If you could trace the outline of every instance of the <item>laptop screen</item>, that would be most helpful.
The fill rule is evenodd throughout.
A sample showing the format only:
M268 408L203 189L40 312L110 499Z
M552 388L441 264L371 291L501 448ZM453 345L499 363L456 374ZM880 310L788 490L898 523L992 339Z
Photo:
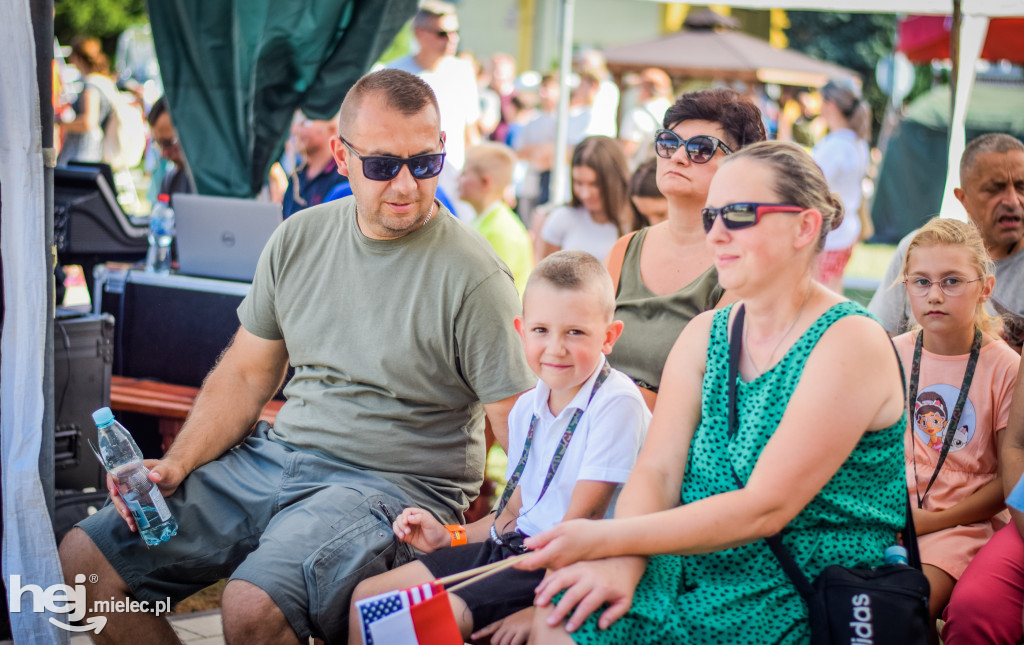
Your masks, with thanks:
M252 281L260 254L273 232L282 220L282 210L280 204L243 199L203 196L178 192L171 198L174 210L180 274L248 282Z

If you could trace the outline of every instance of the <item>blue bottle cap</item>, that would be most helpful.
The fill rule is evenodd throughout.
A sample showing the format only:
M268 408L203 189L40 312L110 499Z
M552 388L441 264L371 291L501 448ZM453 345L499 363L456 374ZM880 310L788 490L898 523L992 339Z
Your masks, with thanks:
M93 412L92 415L94 422L97 426L102 426L110 423L115 419L109 407L102 407Z
M908 555L906 548L900 545L893 545L886 548L885 553L885 559L889 560L894 558L907 561Z

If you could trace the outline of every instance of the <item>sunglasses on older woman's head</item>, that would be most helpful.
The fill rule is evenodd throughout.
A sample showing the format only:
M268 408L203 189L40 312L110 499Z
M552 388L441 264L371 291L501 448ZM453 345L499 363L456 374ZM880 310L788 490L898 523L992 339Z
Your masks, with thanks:
M725 227L730 230L737 230L751 227L756 225L764 214L775 213L797 213L807 210L800 206L785 204L747 203L732 203L719 208L707 207L701 210L702 221L705 232L709 233L713 226L715 219L720 216Z
M359 153L343 138L338 136L342 143L361 161L364 178L375 181L390 181L397 177L403 165L407 165L413 177L418 180L430 179L439 175L442 170L445 156L443 139L442 141L442 153L429 153L406 158L390 156L364 156Z
M662 129L655 133L655 150L658 156L668 159L672 157L681 146L685 148L686 156L693 162L699 164L708 163L720 147L727 156L733 152L724 142L717 138L709 135L698 135L684 140L672 130Z

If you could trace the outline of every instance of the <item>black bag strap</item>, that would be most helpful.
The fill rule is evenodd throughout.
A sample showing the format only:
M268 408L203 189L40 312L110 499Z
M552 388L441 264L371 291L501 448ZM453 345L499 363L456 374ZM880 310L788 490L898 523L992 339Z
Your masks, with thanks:
M742 348L742 331L745 318L744 306L740 303L729 334L728 389L729 394L728 411L728 432L731 440L737 429L736 421L737 409L737 383L739 376L739 359ZM802 597L809 603L813 601L814 593L813 588L806 576L796 563L787 547L782 543L782 532L764 538L773 554ZM908 554L908 564L921 571L921 563L910 501L909 492L906 498L906 522L902 534L903 542ZM904 394L903 400L906 400L906 384L904 371L897 350L890 340L900 371ZM732 467L732 474L738 488L743 488L744 484ZM824 617L816 617L817 612L811 610L812 633L816 633L813 622Z
M906 513L906 521L903 532L901 534L903 545L907 552L909 566L921 571L922 567L915 525L913 519L911 503L908 489ZM906 374L898 352L890 336L889 341L895 355L900 372L904 401L908 401Z

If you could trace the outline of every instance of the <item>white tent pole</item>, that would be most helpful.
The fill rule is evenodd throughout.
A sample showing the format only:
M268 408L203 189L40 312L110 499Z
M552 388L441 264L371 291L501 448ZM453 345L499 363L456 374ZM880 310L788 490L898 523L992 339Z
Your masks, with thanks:
M958 70L956 81L956 91L950 123L948 165L942 204L940 211L941 216L963 220L967 220L967 214L963 207L953 194L953 189L960 186L959 169L959 162L966 144L965 123L968 105L975 78L976 68L987 33L989 18L985 16L966 14L962 18L959 45Z
M568 155L567 149L569 100L569 80L571 75L574 10L574 0L562 0L560 16L562 31L559 75L561 91L559 95L554 158L550 189L550 201L554 204L562 204L568 201L569 196L566 192L569 171L567 159Z

